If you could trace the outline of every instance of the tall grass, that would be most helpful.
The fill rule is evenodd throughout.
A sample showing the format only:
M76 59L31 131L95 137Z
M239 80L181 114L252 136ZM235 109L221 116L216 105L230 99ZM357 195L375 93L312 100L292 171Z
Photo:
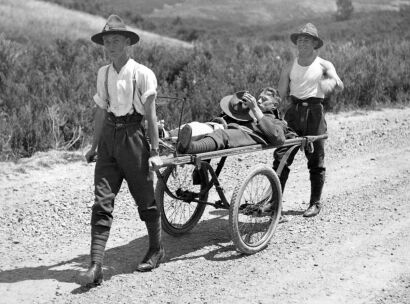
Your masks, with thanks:
M95 94L96 73L99 67L106 63L102 49L87 40L55 40L47 44L30 44L24 45L11 41L0 34L0 156L3 160L33 155L38 150L77 148L89 142L92 132L93 111L95 107L91 97ZM204 43L191 50L171 50L162 46L145 48L138 45L132 50L134 58L153 69L157 76L159 84L158 95L185 98L187 103L183 115L183 122L194 120L205 121L219 113L219 100L224 96L245 88L255 95L264 85L277 86L281 66L292 57L293 48L289 41L262 42L256 39L238 42L233 39L229 42L215 39ZM320 56L333 62L346 87L344 91L331 96L325 105L330 112L356 108L374 108L380 105L395 105L408 104L410 99L410 67L409 63L410 41L399 36L389 35L373 41L343 41L327 43L320 51ZM165 119L169 128L177 126L183 102L170 100L158 107L159 119Z

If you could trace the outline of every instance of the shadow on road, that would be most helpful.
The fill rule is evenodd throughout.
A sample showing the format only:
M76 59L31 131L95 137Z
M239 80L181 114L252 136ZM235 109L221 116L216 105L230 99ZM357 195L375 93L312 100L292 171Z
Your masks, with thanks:
M208 213L215 218L202 221L190 232L179 237L174 237L163 233L163 239L166 252L166 258L163 264L174 262L181 260L193 260L201 258L214 261L220 261L238 259L242 258L244 255L236 251L235 247L232 243L229 231L227 216L227 210L213 210ZM89 264L89 254L84 255L80 255L70 260L51 265L44 265L33 267L23 267L10 270L0 271L0 283L14 283L29 280L43 280L52 279L60 282L75 283L77 274L81 269L85 270ZM107 281L113 276L132 273L145 254L148 247L148 238L146 235L133 240L125 245L112 248L105 251L104 266L104 280ZM300 215L304 211L297 211L289 210L282 213L286 215ZM87 292L90 288L80 288L73 289L72 293L80 293Z
M236 251L234 246L232 245L228 229L228 221L225 217L227 213L224 212L219 214L214 218L202 221L191 232L179 237L172 237L163 232L163 239L166 252L166 258L163 264L180 260L204 258L210 260L221 260L236 259L243 256ZM89 264L89 254L78 256L70 260L51 265L44 265L33 267L23 267L10 270L0 271L0 283L14 283L29 280L43 280L52 279L60 282L75 283L76 276L81 268L86 269ZM146 235L132 241L125 245L108 249L105 253L104 264L104 280L106 281L116 275L133 273L139 261L141 261L148 247L148 238ZM88 291L82 288L77 288L71 293L80 293ZM218 249L213 249L216 245Z
M303 210L285 210L287 211L282 211L282 215L287 215L294 216L303 215L305 211Z

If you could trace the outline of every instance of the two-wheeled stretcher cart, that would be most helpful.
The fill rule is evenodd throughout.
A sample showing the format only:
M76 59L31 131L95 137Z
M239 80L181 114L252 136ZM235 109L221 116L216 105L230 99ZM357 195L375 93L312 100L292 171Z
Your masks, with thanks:
M161 212L161 218L164 231L173 236L181 235L189 231L197 224L203 213L207 204L214 207L229 210L229 226L231 237L238 251L247 254L251 254L259 251L266 247L274 234L280 218L282 207L282 194L279 176L289 156L294 149L313 149L312 143L316 140L322 140L327 139L326 135L299 137L287 140L281 147L288 146L289 150L285 154L276 172L270 167L263 164L257 165L247 174L246 178L235 187L229 204L219 180L219 176L225 163L227 157L230 156L278 148L278 146L260 145L261 144L197 154L181 155L163 159L163 168L156 170L158 180L155 194L157 202ZM208 193L213 186L220 198L214 202L208 201ZM210 163L211 159L219 159L215 170Z

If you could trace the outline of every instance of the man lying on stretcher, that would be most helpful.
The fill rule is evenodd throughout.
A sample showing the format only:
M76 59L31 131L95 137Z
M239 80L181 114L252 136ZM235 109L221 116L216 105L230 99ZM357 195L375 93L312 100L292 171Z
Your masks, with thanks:
M279 117L278 110L280 99L278 92L272 88L264 88L257 99L247 92L238 92L233 95L226 96L219 102L224 115L214 120L222 123L212 132L207 134L197 136L195 130L201 123L192 123L184 125L180 132L177 150L179 154L194 154L224 149L259 144L269 144L277 146L282 145L285 141L288 130L287 123Z

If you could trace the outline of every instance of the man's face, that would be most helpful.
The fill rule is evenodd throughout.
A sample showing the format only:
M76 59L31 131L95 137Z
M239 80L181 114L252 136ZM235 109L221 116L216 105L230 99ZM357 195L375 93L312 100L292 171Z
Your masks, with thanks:
M125 36L117 34L108 34L110 35L105 35L103 38L104 46L108 56L109 56L111 60L113 60L117 59L125 54L127 48L130 44L129 38L126 38Z
M312 37L308 35L299 35L296 42L297 47L300 54L308 54L313 52L317 44L317 41Z
M276 98L277 98L272 91L268 90L263 90L260 94L257 101L258 103L259 108L263 111L271 110L272 109L277 107L278 102Z
M270 94L266 92L262 92L259 96L257 102L258 100L258 104L262 104L262 105L268 102L273 102L273 96Z
M263 88L258 97L258 104L273 103L277 102L276 101L276 99L279 95L279 93L275 89L268 87L267 88Z

